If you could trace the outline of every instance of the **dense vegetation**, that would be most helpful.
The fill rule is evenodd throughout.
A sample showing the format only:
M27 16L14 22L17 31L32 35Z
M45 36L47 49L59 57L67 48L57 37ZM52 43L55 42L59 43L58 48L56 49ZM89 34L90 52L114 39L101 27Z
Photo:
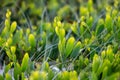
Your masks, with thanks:
M119 80L120 78L120 11L120 0L24 0L10 0L12 1L6 0L2 0L0 3L0 66L3 73L0 74L0 80Z

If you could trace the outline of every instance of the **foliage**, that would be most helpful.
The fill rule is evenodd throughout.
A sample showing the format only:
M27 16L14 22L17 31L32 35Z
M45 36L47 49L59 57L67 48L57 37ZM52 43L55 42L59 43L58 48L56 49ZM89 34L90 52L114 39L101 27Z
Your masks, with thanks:
M0 56L4 55L4 67L3 74L0 75L1 80L41 80L120 80L120 52L119 48L120 40L120 11L119 13L120 7L119 8L120 0L87 0L89 1L83 0L26 0L22 0L12 1L14 0L9 1L5 0L0 2L3 4L0 4L1 9L0 18L1 16L0 23ZM2 9L4 7L5 11Z

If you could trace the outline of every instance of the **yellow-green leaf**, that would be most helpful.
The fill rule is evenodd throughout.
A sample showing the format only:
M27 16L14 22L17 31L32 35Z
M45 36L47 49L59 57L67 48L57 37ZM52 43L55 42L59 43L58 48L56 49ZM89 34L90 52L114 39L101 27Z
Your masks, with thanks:
M19 64L20 63L16 63L14 66L14 76L15 80L19 80L19 77L21 73L21 68Z
M6 79L4 80L12 80L12 78L10 74L8 73L6 73L5 76Z
M65 34L65 30L62 28L61 30L60 28L59 37L60 35L60 40L62 40L64 38Z
M13 33L14 32L17 26L17 24L14 20L14 23L13 21L11 25L10 32Z
M10 22L7 18L5 21L5 26L8 30L10 27Z
M7 8L6 18L10 18L11 14L11 11L8 9Z
M6 66L5 67L4 72L7 73L11 68L13 64L12 62L10 63Z
M22 62L21 67L22 72L26 72L25 71L28 67L29 61L29 57L28 53L26 53L23 58Z
M33 34L30 34L29 37L28 42L29 40L29 44L32 46L30 47L35 47L36 43L35 38Z
M6 51L7 56L12 60L13 58L11 53L9 52L11 51Z
M112 29L113 24L112 19L110 15L111 14L106 14L105 23L105 27L107 28L108 32L111 31L112 31L113 27Z
M66 55L65 53L66 57L70 55L70 54L73 49L75 41L74 37L70 37L67 42L66 47Z
M16 50L16 46L11 46L11 50L12 54L15 54Z
M7 41L8 45L8 46L12 46L11 45L13 41L11 37L10 38L9 37Z
M78 54L81 46L81 42L79 40L79 43L78 41L73 49L73 53L72 51L71 57L76 57Z
M100 58L96 53L93 58L92 69L92 71L96 73L98 70L99 64L100 66Z

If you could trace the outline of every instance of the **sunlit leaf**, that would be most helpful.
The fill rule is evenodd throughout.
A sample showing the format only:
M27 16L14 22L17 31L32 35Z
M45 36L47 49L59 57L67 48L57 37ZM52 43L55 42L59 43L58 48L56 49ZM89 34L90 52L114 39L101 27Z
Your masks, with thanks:
M66 57L70 55L70 54L73 49L75 41L74 37L70 37L67 42L66 45L66 54L65 52Z
M27 70L29 62L29 57L28 53L26 53L23 58L22 62L21 67L22 72L25 72Z

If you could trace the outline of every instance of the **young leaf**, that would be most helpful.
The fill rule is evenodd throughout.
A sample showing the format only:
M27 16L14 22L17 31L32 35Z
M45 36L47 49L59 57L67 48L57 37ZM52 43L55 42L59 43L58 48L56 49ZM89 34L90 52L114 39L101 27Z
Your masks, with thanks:
M62 77L61 75L61 80L69 80L70 76L69 77L69 72L67 71L65 71L61 73Z
M74 37L70 37L67 42L66 47L66 54L65 52L66 57L68 57L73 49L75 41Z
M21 67L22 72L26 72L25 71L28 67L29 60L29 56L28 53L26 53L23 58L22 62Z
M33 34L30 34L28 39L29 43L31 46L31 47L35 47L36 43L35 38Z
M60 29L60 34L59 32L60 39L61 41L64 37L65 35L65 31L62 27L62 29Z
M98 67L97 66L98 69L96 73L98 75L100 75L103 71L106 66L109 68L111 67L111 64L109 60L107 59L105 59L102 64ZM108 68L108 70L109 70L109 69Z
M5 26L8 30L10 27L10 22L7 18L5 21Z
M114 59L114 54L112 50L112 47L110 46L109 45L106 51L107 56L110 61L112 62Z
M103 19L99 19L98 23L97 24L96 31L96 35L99 35L104 29L104 20Z
M76 71L72 71L69 73L70 79L71 80L78 80L77 72Z
M8 9L7 8L6 18L10 18L11 14L11 11Z
M91 12L93 8L92 9L93 4L93 0L88 0L88 11Z
M7 41L8 45L8 46L12 46L11 45L13 41L11 37L10 38L9 37Z
M4 80L12 80L12 78L10 74L8 73L6 73L5 76L6 79Z
M95 72L92 72L90 80L98 80L97 76Z
M63 54L65 49L65 47L66 39L64 37L64 39L59 41L58 46L59 52Z
M16 50L16 46L11 46L11 53L14 54L15 54Z
M14 23L13 21L11 25L10 32L13 33L14 32L17 26L17 24L14 20Z
M108 67L106 66L103 70L102 76L102 80L104 80L107 76L108 71Z
M21 73L21 68L19 64L20 63L16 63L14 67L14 76L15 80L19 80L19 77Z
M11 51L6 51L7 56L12 60L13 58L11 53L9 52Z
M73 49L73 53L72 51L71 57L76 57L78 54L81 46L81 42L80 41L78 42L77 43Z
M48 62L44 62L42 66L42 69L47 72L49 71L49 66Z
M13 64L12 62L10 63L6 66L5 67L4 72L7 73L11 68Z
M30 77L30 80L47 80L47 76L46 72L33 71Z
M59 28L57 26L55 29L57 35L59 36Z
M93 58L92 69L92 71L96 73L97 70L98 72L98 68L100 64L100 58L96 53Z
M120 74L119 72L117 72L113 74L106 78L104 79L107 80L119 80Z
M17 30L13 37L13 40L14 44L13 42L14 45L20 42L22 35L21 37L22 32L19 30Z
M84 16L88 15L89 12L87 8L82 6L80 8L80 15L83 16Z
M22 71L21 76L21 80L25 80L25 75Z
M112 29L113 25L112 19L110 15L111 14L106 14L105 23L105 27L107 28L108 32L112 31L113 27Z
M74 22L71 27L71 30L77 35L79 35L77 28L77 26L76 22Z

